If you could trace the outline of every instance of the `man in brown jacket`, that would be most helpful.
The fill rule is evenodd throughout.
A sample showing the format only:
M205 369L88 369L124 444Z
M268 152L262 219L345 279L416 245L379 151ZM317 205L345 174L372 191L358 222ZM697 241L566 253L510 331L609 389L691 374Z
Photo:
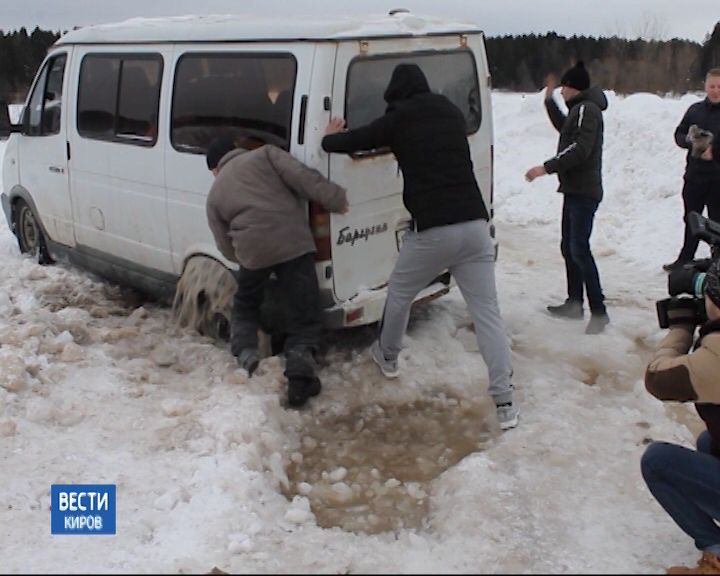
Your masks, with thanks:
M228 260L239 263L237 275L238 287L234 298L231 325L231 348L239 363L251 376L259 362L257 333L260 307L270 275L275 274L285 307L284 316L287 337L285 341L286 375L288 379L288 405L298 407L320 392L320 382L315 373L314 355L317 351L321 329L318 285L314 262L315 244L307 222L307 201L318 203L330 212L347 212L346 191L303 164L281 148L248 140L238 147L228 138L219 138L210 143L206 156L208 168L216 175L206 203L208 223L220 251Z
M655 354L646 371L645 382L647 390L662 401L694 402L699 415L705 422L707 429L697 439L697 451L670 443L654 442L646 449L641 462L642 474L652 494L683 531L693 538L696 547L704 552L697 567L689 568L679 566L668 569L669 574L720 574L720 528L716 522L720 517L720 260L716 260L710 267L705 277L705 304L708 320L700 329L698 340L693 347L694 324L688 323L693 314L685 315L682 310L674 310L669 332L659 344Z

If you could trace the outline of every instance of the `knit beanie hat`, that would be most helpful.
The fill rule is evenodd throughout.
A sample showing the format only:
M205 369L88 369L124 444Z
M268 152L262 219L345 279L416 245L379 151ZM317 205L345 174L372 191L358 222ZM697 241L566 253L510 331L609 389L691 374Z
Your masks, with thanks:
M706 273L705 280L705 292L716 306L720 307L720 257L711 264Z
M590 86L590 77L584 65L583 61L578 61L576 65L565 72L560 81L560 85L570 87L582 91L588 89Z
M224 155L236 148L236 146L231 138L226 136L222 136L212 140L208 147L206 154L206 161L208 169L212 170L217 167L218 164Z

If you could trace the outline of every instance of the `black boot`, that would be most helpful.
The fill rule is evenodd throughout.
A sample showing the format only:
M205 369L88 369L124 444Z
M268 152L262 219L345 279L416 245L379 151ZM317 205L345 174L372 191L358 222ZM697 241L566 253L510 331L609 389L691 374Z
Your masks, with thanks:
M288 405L295 408L302 407L307 401L311 397L317 396L321 390L321 383L318 377L309 378L291 377L288 381Z
M584 315L583 305L581 301L567 299L563 304L557 305L551 305L547 306L547 310L553 315L565 318L574 319L582 319Z
M678 259L671 263L663 265L663 270L667 272L671 272L675 270L681 269L684 265L689 263L690 261L678 258Z
M252 377L259 364L259 354L257 348L246 348L241 351L237 358L237 361L240 367L245 369L248 373L248 377Z
M585 333L591 335L599 334L603 332L605 328L610 322L607 312L592 312L590 320L586 328Z

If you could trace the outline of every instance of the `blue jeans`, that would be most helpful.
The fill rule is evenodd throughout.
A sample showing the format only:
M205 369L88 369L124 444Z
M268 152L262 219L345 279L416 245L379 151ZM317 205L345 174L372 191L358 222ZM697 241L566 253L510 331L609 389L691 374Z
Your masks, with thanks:
M601 286L597 267L590 248L590 238L592 231L594 218L599 202L587 197L565 194L563 203L561 252L565 261L568 293L568 300L583 302L584 290L586 291L590 308L593 313L605 313L604 297Z
M708 550L720 556L720 528L713 519L720 519L720 459L710 454L710 436L706 430L697 438L697 451L673 444L662 442L655 442L649 445L641 459L641 469L643 477L650 491L659 503L685 533L694 539L695 545L699 550Z

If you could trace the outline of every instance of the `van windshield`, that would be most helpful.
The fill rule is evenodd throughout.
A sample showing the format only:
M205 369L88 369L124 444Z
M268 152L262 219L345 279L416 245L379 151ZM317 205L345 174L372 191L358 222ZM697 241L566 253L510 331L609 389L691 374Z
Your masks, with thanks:
M171 137L172 144L179 151L204 154L210 141L218 136L227 135L237 141L251 137L289 150L291 115L297 65L292 54L265 54L254 52L216 53L189 53L182 56L177 64L173 94Z
M423 52L363 57L359 57L353 60L349 68L347 81L345 117L349 130L364 125L383 115L387 104L382 97L395 67L403 62L417 64L423 71L433 92L445 95L462 111L466 119L467 133L471 134L477 131L481 125L482 115L475 59L470 50L455 50L443 52Z

